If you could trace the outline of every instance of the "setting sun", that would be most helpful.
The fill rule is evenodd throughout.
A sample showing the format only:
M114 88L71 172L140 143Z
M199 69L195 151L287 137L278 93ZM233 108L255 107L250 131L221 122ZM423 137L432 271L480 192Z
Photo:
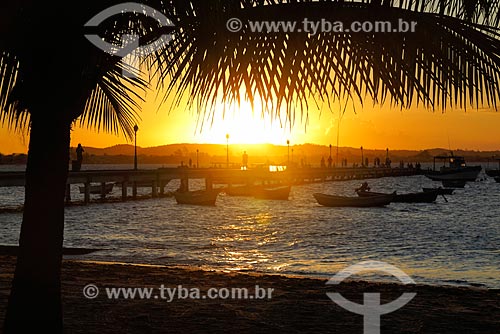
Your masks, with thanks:
M291 138L291 134L290 127L282 122L278 119L272 119L269 114L262 115L256 106L253 112L249 102L244 101L238 106L232 105L225 108L226 111L224 115L224 107L220 106L210 118L205 119L203 123L201 118L199 119L196 132L193 137L197 142L212 143L226 143L226 134L229 134L229 142L232 144L256 144L269 143L282 145ZM212 116L214 121L211 124Z

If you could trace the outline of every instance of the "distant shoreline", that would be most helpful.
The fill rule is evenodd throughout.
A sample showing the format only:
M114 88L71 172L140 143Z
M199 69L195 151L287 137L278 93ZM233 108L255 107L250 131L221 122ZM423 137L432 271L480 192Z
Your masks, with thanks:
M450 149L436 148L420 150L406 150L402 149L394 150L377 149L345 147L339 147L337 156L337 148L333 146L310 144L290 145L290 147L283 145L261 144L229 144L229 153L225 144L171 144L154 147L137 147L139 162L143 164L173 164L178 165L182 164L189 165L189 161L193 164L208 166L214 164L226 164L227 153L231 163L240 163L244 152L248 153L250 163L264 163L281 164L290 160L298 164L302 162L311 165L319 165L321 158L327 158L331 153L334 163L346 159L349 164L360 162L362 154L371 164L375 158L379 158L383 163L387 155L396 166L401 161L414 163L432 162L434 156L446 154L450 154ZM134 154L134 146L126 144L103 148L88 147L83 144L85 149L84 156L84 163L91 164L133 164ZM457 156L464 156L468 162L493 162L494 157L500 158L500 148L495 151L488 150L484 151L466 150L457 149L452 152ZM25 164L27 160L27 154L14 154L4 155L0 154L0 165L8 165ZM70 159L76 159L75 148L70 148Z

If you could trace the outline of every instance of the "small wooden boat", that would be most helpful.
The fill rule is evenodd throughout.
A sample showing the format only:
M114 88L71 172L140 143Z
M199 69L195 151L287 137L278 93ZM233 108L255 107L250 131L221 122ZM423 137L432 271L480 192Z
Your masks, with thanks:
M133 182L131 181L132 182L127 182L127 187L130 188L134 186L134 182L135 183L135 186L139 188L151 188L153 183L152 181L139 181ZM124 185L120 182L117 182L116 185L118 188L122 188L123 186Z
M486 175L487 175L491 177L500 177L500 169L488 169L485 171Z
M442 180L442 183L443 187L448 188L464 188L466 184L467 181L461 180Z
M453 188L444 188L441 187L437 188L423 188L424 193L425 192L429 192L436 191L438 192L438 195L452 195L455 189Z
M496 158L495 160L498 160L498 167L497 169L493 169L487 168L485 172L487 176L494 178L499 178L500 176L500 158Z
M291 190L291 186L278 186L280 187L268 188L261 188L256 191L254 195L255 198L261 199L282 200L288 200L289 194Z
M230 196L254 196L258 190L262 189L261 188L260 186L256 186L245 185L241 186L234 186L223 189L225 193Z
M67 247L63 247L63 255L85 255L104 250L106 249L88 248ZM17 245L0 245L0 254L5 255L15 256L18 255L19 251L19 246Z
M438 190L433 190L435 191L413 193L401 194L396 194L396 192L393 193L394 195L392 202L399 203L429 203L434 202L437 198L438 194ZM358 191L357 193L359 197L385 196L392 195L390 194L382 193L366 191Z
M390 204L394 197L394 194L387 195L364 197L348 197L316 193L312 195L315 196L314 197L320 205L331 207L379 207L384 206Z
M173 194L178 204L206 205L215 205L216 200L218 195L221 190L217 189L212 190L208 190L188 191L175 191Z
M103 190L102 185L100 184L98 185L90 185L90 194L102 194ZM104 194L109 194L113 190L114 184L115 183L106 183L104 186ZM79 186L79 190L81 194L84 194L85 192L85 186Z

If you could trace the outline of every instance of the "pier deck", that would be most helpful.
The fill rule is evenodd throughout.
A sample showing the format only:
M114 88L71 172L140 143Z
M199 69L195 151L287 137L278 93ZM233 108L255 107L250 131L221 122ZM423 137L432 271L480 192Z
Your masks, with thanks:
M363 168L297 168L275 172L262 168L243 170L239 169L207 168L189 168L179 167L177 168L163 168L152 170L93 170L73 172L69 171L67 185L68 185L67 200L71 200L69 190L70 184L80 184L84 186L84 203L90 202L90 189L91 183L99 183L103 186L101 196L105 197L105 183L114 183L122 186L122 199L126 201L128 188L132 187L132 196L136 196L138 186L143 186L151 187L151 196L155 197L163 195L165 186L172 180L177 179L181 180L181 186L187 191L190 179L205 179L206 189L211 189L215 183L228 185L237 184L272 183L282 183L299 184L316 182L339 181L374 178L408 176L421 174L421 170L404 168ZM24 172L0 172L0 187L25 186Z

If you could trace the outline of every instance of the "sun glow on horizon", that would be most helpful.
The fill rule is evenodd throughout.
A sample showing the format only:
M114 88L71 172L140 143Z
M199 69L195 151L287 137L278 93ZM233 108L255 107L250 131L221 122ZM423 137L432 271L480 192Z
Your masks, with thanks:
M287 140L292 140L292 135L293 129L290 129L289 123L285 122L281 119L273 119L272 116L266 113L262 114L256 106L252 113L251 103L247 101L242 101L239 106L219 106L214 113L212 122L212 115L202 123L201 118L198 122L196 131L193 135L193 139L197 142L206 143L225 144L228 140L230 144L265 144L267 143L281 145L286 144ZM229 140L225 137L229 134Z
M368 149L406 149L419 150L438 147L472 150L500 150L497 129L500 119L500 113L487 109L464 112L459 110L451 110L445 113L428 111L417 107L402 111L397 108L381 106L357 106L355 111L349 106L339 126L338 107L315 109L314 103L309 104L307 123L300 119L301 113L300 109L295 109L296 119L291 128L289 122L285 122L285 113L281 112L281 117L261 113L259 100L255 101L255 108L253 113L250 102L242 101L240 105L225 105L221 102L217 104L213 116L208 111L202 125L197 113L184 105L169 110L158 105L159 101L150 93L141 105L139 127L137 134L137 145L141 147L151 147L181 143L245 145L252 144L271 144L285 146L290 140L290 146L307 143L336 146L338 141L339 146L358 148L362 146ZM84 146L101 148L124 144L134 144L122 136L100 132L75 125L71 134L71 146L75 147L79 142ZM28 153L29 135L23 137L0 125L0 154ZM225 141L228 133L229 140Z

